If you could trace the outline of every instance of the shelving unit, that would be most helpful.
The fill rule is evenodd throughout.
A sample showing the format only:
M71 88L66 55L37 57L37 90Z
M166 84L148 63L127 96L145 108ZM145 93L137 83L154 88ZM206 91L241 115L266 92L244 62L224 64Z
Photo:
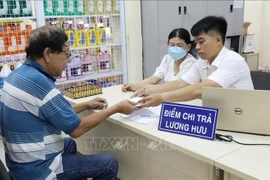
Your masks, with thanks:
M36 19L36 17L32 16L28 17L30 16L26 17L14 17L0 18L1 21L7 21L14 22L15 19L15 21L19 19L19 20L32 19Z
M77 15L65 16L61 15L57 16L44 16L47 18L66 18L81 17L90 17L105 16L110 16L114 17L112 16L119 17L120 17L120 14L100 14L98 15Z
M121 44L119 43L111 43L109 44L104 45L90 46L80 47L76 47L70 48L70 50L74 50L89 49L99 48L106 47L110 47L121 46Z
M57 26L65 31L69 37L70 49L72 53L76 57L81 59L81 69L73 71L68 65L67 70L67 80L65 80L65 76L57 80L57 85L60 90L62 90L89 82L94 81L98 84L104 87L108 84L118 84L122 83L126 76L123 72L124 67L122 62L125 61L125 56L123 56L123 44L124 32L122 31L120 22L123 17L123 2L112 0L114 1L109 0L101 1L98 0L92 1L75 0L71 1L60 0L57 2L53 0L51 1L47 1L43 3L44 23ZM88 31L96 36L96 42L87 46L87 42L83 43L78 43L79 40L72 42L71 33L82 41L84 35L86 41L90 39L87 35ZM119 13L115 13L113 6L117 4L119 2ZM101 32L104 39L107 39L103 42L99 41ZM90 6L91 2L94 6L92 8L92 12L90 12ZM80 7L83 2L84 12ZM69 4L74 4L76 5L70 8ZM69 78L70 74L75 76ZM91 35L91 40L95 39ZM108 81L113 81L109 83L104 83ZM110 9L110 13L106 11ZM110 8L107 7L109 4ZM73 12L70 11L71 8Z
M1 0L0 3L0 72L4 64L8 64L12 71L18 63L23 63L26 57L25 51L24 50L27 45L28 39L30 35L31 29L36 28L36 14L34 5L34 1L12 0Z
M72 83L81 81L90 80L94 80L100 78L105 78L111 76L119 76L123 75L123 72L117 71L112 72L99 74L94 74L86 76L85 75L82 79L78 80L70 80L62 82L56 82L56 85L62 85L68 83Z
M41 1L31 0L34 15L25 17L6 17L0 18L0 20L12 21L14 20L31 21L35 23L34 28L46 25L56 26L64 30L69 37L70 49L73 55L72 63L67 66L66 72L63 73L61 78L58 77L56 84L61 92L67 88L76 86L80 84L88 83L89 80L93 80L100 85L108 84L103 82L112 81L109 84L120 84L126 81L127 77L126 68L126 57L124 15L124 2L119 0L45 0ZM81 70L75 71L77 72L72 71L72 64L74 59L81 63ZM90 7L95 11L89 14L90 9L89 3L92 3L97 6ZM24 56L26 55L18 52L17 56ZM91 39L91 42L96 41L96 43L89 44ZM85 41L90 41L88 46ZM71 41L71 33L73 37ZM1 57L0 58L0 65L1 63Z

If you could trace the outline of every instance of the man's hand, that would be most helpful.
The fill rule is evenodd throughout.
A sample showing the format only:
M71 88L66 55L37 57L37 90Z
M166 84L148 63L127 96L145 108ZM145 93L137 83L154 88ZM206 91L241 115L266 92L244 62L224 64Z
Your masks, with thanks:
M154 95L149 95L138 101L138 102L141 106L142 107L158 106L159 105L164 101L164 97L163 94L152 94Z
M137 103L127 100L123 100L125 101L122 101L118 103L115 105L117 109L118 112L121 113L128 115L134 112L134 111L140 109L134 105L138 104Z
M131 98L138 97L146 97L150 95L150 92L145 88L137 90L131 95L130 99Z
M94 99L90 101L86 102L86 104L85 104L88 110L89 109L102 109L107 108L108 104L106 100L107 99L97 97L97 98Z

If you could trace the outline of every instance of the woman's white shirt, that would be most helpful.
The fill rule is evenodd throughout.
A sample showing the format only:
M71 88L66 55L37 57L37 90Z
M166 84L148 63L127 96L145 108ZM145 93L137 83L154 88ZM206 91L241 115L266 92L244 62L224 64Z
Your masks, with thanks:
M188 53L184 60L180 65L179 67L179 71L175 76L174 73L174 65L175 61L171 58L169 54L165 55L159 67L157 67L155 72L153 75L161 79L165 78L164 79L165 82L169 81L173 81L178 79L186 73L192 66L196 61L196 60L192 55Z

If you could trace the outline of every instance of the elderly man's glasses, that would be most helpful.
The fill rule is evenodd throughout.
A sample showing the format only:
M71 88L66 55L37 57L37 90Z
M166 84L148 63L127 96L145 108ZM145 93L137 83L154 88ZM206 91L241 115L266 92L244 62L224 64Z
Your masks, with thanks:
M67 58L70 58L72 54L71 53L70 51L65 51L63 50L61 51L65 53Z

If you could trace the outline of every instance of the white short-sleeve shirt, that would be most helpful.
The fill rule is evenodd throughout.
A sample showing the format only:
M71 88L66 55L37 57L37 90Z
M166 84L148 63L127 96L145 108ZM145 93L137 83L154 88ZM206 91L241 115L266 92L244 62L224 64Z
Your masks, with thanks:
M164 79L165 82L169 81L173 81L178 79L186 73L192 66L196 61L196 60L191 54L187 54L184 61L180 64L179 69L179 71L175 76L174 71L174 63L175 61L171 58L169 54L168 54L164 56L162 61L159 67L157 67L155 72L154 75L155 76L161 79L165 78Z
M199 59L186 74L181 77L184 81L190 84L198 83L206 79L209 79L214 81L220 85L224 88L231 88L244 89L253 90L254 88L252 80L250 74L250 70L244 58L237 53L228 49L224 47L216 58L211 64L206 60Z

